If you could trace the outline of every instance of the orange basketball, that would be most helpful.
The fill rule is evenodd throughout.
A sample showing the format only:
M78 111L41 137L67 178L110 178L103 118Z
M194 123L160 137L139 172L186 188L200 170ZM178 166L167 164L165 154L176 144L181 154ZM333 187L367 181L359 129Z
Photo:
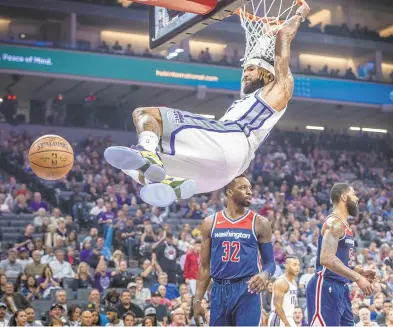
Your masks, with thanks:
M29 162L32 169L36 175L45 180L57 180L65 176L72 168L74 160L74 154L71 145L62 137L55 135L44 135L36 140L31 146L29 152Z

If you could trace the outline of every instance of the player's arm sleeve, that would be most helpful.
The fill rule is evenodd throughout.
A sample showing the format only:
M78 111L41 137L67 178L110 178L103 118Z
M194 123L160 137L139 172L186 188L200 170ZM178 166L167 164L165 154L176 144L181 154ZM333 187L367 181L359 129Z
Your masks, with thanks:
M274 260L274 256L272 243L260 243L259 246L259 250L261 255L263 267L263 271L265 271L269 276L270 277L274 275L276 268L276 266Z
M272 241L272 234L271 225L269 221L265 218L261 216L256 216L256 232L258 239L259 247L259 251L261 256L263 267L263 271L267 273L270 278L275 273L276 267L274 257Z

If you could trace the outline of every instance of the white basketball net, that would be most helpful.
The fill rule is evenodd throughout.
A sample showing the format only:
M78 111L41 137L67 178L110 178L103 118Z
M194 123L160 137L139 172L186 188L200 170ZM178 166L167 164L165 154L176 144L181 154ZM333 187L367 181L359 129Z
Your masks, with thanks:
M291 17L293 9L298 6L298 2L294 0L250 0L236 12L240 17L242 27L245 31L246 39L246 48L243 60L245 64L249 59L258 58L262 58L271 63L274 63L275 51L275 44L277 33L282 27L283 23Z

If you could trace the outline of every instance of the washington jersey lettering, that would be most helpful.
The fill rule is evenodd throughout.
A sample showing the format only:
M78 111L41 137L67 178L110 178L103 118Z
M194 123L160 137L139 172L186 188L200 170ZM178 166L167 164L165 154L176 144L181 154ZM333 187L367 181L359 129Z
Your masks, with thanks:
M249 210L244 216L234 220L227 218L224 211L220 211L215 214L211 235L211 277L215 279L223 279L227 280L241 278L256 275L261 269L261 264L257 237L255 231L255 222L257 214Z
M336 255L348 268L353 269L355 265L353 250L354 252L354 241L353 237L352 232L349 227L345 222L341 221L345 231L344 235L339 241L337 250ZM318 241L317 256L316 264L317 268L316 271L318 272L324 270L323 276L328 279L332 279L345 284L349 282L348 279L329 270L321 265L320 260L320 256L322 244L322 238L321 229L319 235Z

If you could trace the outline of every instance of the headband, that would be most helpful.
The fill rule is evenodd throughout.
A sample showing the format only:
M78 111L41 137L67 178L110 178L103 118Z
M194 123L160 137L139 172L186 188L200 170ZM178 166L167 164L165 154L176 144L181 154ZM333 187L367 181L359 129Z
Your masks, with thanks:
M263 58L253 58L249 60L242 66L246 67L250 65L254 65L265 69L269 71L271 74L275 75L275 70L273 66Z

